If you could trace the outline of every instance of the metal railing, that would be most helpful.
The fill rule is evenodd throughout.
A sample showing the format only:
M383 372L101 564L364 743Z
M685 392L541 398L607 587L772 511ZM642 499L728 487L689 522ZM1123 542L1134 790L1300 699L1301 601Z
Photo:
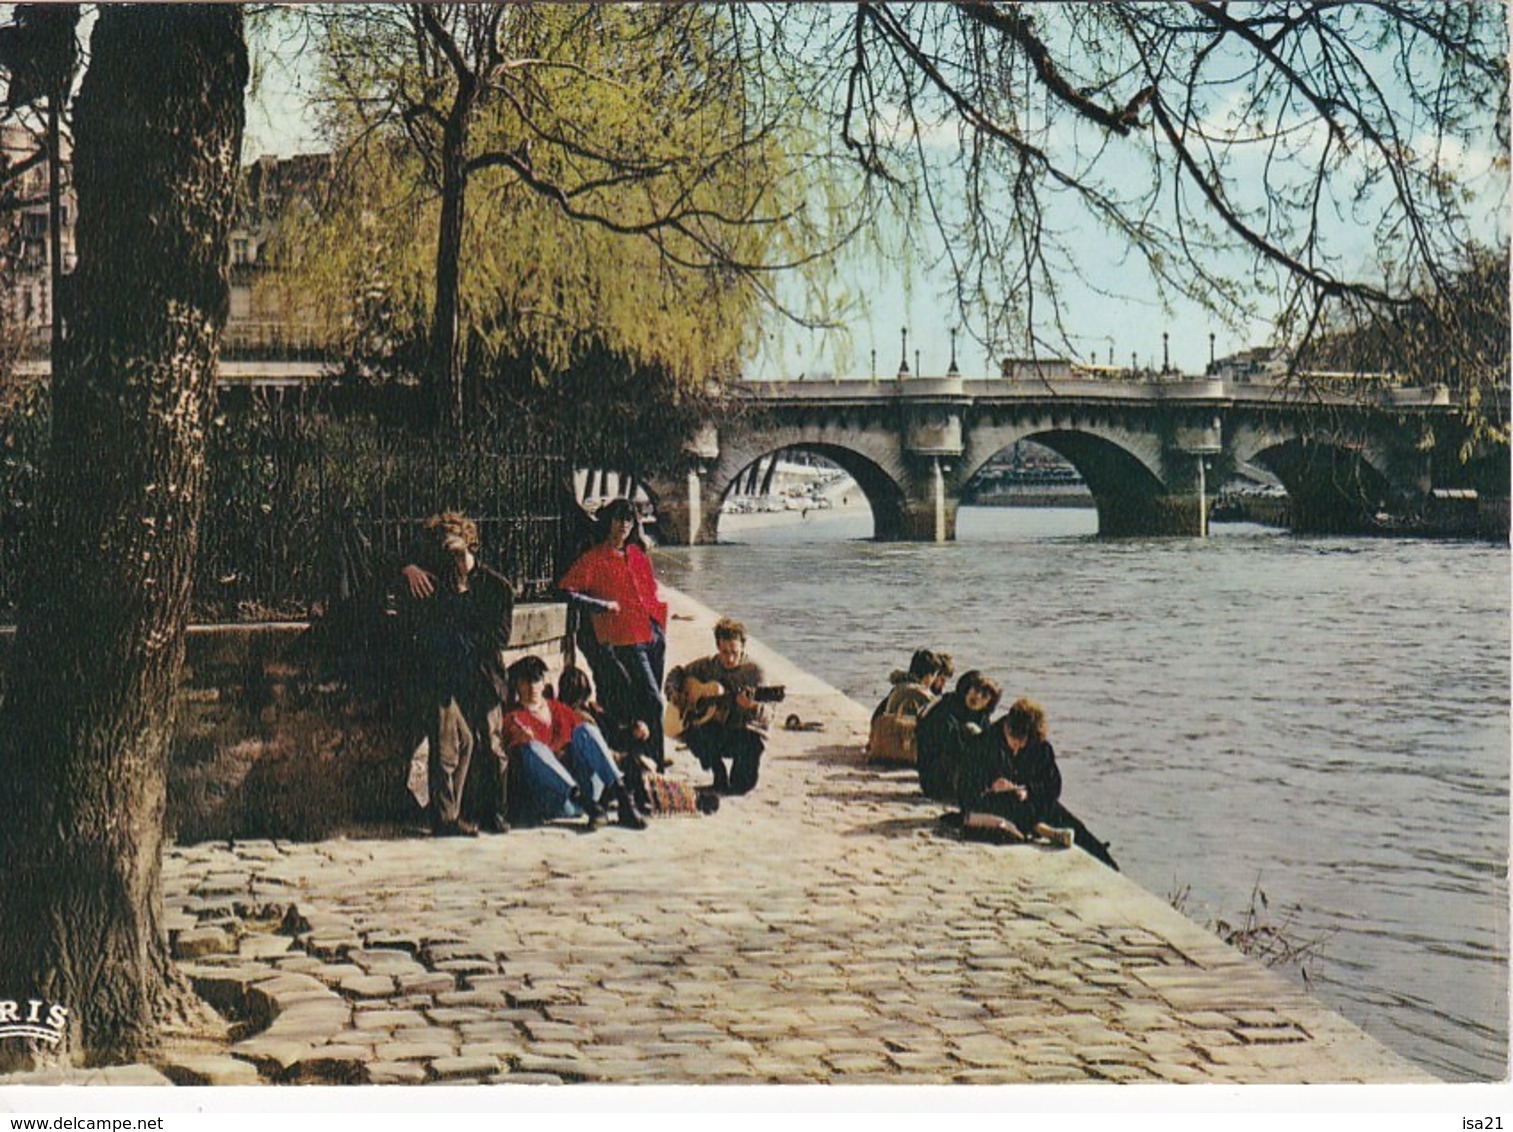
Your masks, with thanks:
M305 618L331 602L386 586L413 549L425 519L439 510L459 509L477 522L482 540L481 560L512 578L525 601L546 598L566 563L577 530L570 464L564 455L495 429L450 445L369 413L332 410L317 391L303 391L224 411L212 432L209 454L210 480L204 509L191 617L202 622ZM0 465L0 498L6 507L0 526L0 622L13 622L20 593L25 529L33 512L43 454L10 450ZM39 448L47 430L28 429L26 434Z

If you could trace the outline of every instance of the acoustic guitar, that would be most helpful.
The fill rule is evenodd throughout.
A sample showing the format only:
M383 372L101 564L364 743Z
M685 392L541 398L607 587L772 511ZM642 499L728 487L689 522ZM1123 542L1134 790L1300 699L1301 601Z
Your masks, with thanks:
M687 676L678 692L669 698L664 718L664 734L673 738L679 737L686 729L725 719L739 691L728 689L717 681L703 681ZM784 701L786 693L785 686L760 686L753 689L745 689L757 703L775 703Z

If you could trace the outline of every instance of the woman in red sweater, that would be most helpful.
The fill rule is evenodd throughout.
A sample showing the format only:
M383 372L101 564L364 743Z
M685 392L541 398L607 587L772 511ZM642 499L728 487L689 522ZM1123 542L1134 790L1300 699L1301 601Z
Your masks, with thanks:
M661 689L664 676L667 605L661 600L652 564L640 536L634 505L627 499L615 499L602 509L600 516L606 536L577 559L560 581L560 588L591 613L594 636L601 654L593 668L606 711L633 741L631 753L649 756L660 770L665 766Z
M512 791L513 819L529 825L556 818L587 815L590 830L599 827L608 801L616 802L619 824L634 829L646 829L645 818L637 809L597 726L581 720L570 707L545 695L547 666L538 656L526 656L509 667L508 676L513 698L502 720L502 739L518 776L519 793Z

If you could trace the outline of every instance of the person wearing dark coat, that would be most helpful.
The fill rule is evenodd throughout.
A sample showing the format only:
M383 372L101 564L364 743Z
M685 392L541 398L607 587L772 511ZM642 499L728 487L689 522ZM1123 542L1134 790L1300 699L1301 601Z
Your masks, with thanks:
M916 727L917 762L921 790L928 797L946 804L958 801L960 769L969 760L971 747L981 742L989 730L991 717L1001 698L1001 686L975 668L963 674L954 689L926 708L919 718Z
M973 815L990 815L999 819L1001 833L1008 841L1041 838L1067 848L1074 844L1117 871L1107 845L1093 836L1086 826L1060 803L1062 781L1053 748L1047 737L1044 711L1035 701L1022 697L1000 718L984 741L973 745L961 774L959 799L966 824L971 825Z
M501 652L508 646L512 629L514 589L506 577L476 562L479 545L477 525L457 512L443 512L426 521L427 538L401 570L413 632L411 691L419 725L429 744L428 780L432 833L438 836L474 836L478 826L462 816L462 801L473 754L480 750L494 755L498 797L490 806L489 820L499 827L506 812L507 756L497 732L509 686Z
M989 742L975 745L962 771L958 792L964 814L992 814L1005 820L1022 840L1036 835L1070 844L1070 837L1046 826L1046 819L1060 798L1062 783L1053 748L1046 737L1044 711L1033 701L1021 697L995 725Z

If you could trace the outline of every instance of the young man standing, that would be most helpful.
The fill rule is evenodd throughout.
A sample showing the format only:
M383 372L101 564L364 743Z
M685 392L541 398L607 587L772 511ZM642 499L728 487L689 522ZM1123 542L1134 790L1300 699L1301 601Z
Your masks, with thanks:
M702 766L713 774L712 788L719 793L746 794L756 786L768 725L767 709L755 696L765 680L761 667L745 657L746 630L740 622L724 617L713 627L717 653L673 669L668 676L668 691L683 710L686 722L682 737Z
M503 700L509 689L501 653L510 643L514 590L506 578L476 561L480 541L475 523L455 511L434 515L426 524L426 538L414 561L401 568L414 631L412 698L419 725L429 742L429 808L434 836L473 836L478 826L462 816L463 793L475 749L493 757L496 797L489 801L487 819L494 830L505 830L507 757L498 735Z

